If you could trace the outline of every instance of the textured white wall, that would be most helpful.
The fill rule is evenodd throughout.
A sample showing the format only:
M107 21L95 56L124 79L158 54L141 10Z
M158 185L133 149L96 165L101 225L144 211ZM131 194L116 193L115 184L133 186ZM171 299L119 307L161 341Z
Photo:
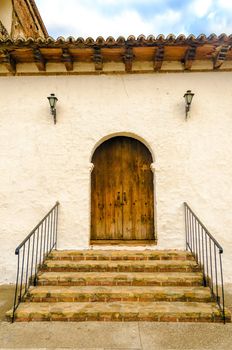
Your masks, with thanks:
M232 245L231 229L232 175L232 102L231 97L232 73L181 73L126 75L22 77L4 77L0 78L0 208L0 248L0 283L14 282L16 262L14 249L37 223L57 200L61 202L59 222L59 248L88 248L90 235L90 164L92 153L99 143L111 135L124 135L133 136L145 141L155 158L155 187L157 206L157 226L158 244L156 249L167 248L184 248L184 227L183 202L187 201L197 213L208 228L225 248L224 259L226 281L231 281ZM58 122L55 126L50 115L47 97L52 91L58 96L57 112ZM192 106L190 119L186 122L183 95L188 88L195 93Z

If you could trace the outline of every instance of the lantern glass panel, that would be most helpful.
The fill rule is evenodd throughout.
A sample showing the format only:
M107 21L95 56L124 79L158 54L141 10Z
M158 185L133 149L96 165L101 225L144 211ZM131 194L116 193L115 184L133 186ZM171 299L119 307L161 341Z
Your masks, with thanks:
M190 105L194 94L190 91L192 90L188 90L186 94L185 95L186 101L188 105Z
M57 99L55 96L55 94L52 94L48 97L50 105L51 108L55 108L56 103Z

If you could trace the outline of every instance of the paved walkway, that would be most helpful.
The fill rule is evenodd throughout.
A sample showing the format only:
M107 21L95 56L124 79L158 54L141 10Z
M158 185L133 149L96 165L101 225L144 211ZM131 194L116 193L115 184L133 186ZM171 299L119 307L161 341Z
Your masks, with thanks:
M13 288L0 286L0 349L54 349L101 350L188 350L222 350L220 349L232 350L232 324L224 324L186 323L161 323L133 322L129 323L95 322L71 323L52 322L50 323L17 323L11 324L4 321L4 313L12 305ZM227 291L231 291L227 295L227 305L232 310L232 286L226 286Z

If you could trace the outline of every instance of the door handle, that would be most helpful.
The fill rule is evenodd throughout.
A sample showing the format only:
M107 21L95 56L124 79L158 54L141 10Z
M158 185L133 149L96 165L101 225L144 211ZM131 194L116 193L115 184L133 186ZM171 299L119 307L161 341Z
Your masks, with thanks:
M123 201L126 202L127 202L126 193L127 192L123 192Z
M121 197L120 192L117 192L117 198L115 202L115 206L118 207L122 206L124 204L122 203L121 202Z

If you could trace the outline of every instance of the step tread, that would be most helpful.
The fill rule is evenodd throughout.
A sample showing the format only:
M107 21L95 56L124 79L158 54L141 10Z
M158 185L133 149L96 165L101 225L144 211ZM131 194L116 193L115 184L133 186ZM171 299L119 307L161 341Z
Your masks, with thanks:
M164 286L58 286L39 286L35 287L30 287L29 292L30 297L38 297L42 298L51 297L69 297L82 296L87 295L87 296L114 295L118 296L122 298L127 296L131 297L136 296L145 297L149 295L153 295L173 297L177 297L184 296L189 297L207 298L209 301L211 297L210 289L203 287L184 287L170 286L172 287Z
M137 259L139 260L142 259L146 260L151 258L160 260L161 259L188 259L193 260L193 257L191 253L187 251L177 250L147 250L149 249L143 250L105 250L100 250L56 250L51 252L50 257L53 259L65 258L69 259L80 258L86 260L93 258L101 260L102 259L111 260L120 259L124 260Z
M49 285L110 285L201 285L203 276L201 272L43 272L38 275L38 284Z
M110 278L127 279L140 278L145 279L158 278L163 279L172 278L183 279L187 278L202 279L202 272L145 272L84 272L86 273L80 272L70 272L66 271L64 272L41 272L37 275L39 280L46 279L57 279L77 278L81 278L110 279Z
M196 321L202 320L209 321L220 320L220 311L215 303L180 302L140 302L136 303L132 302L116 302L104 303L94 302L96 303L84 302L80 303L76 302L59 302L57 303L24 303L20 304L16 312L16 320L22 321L29 320L74 320L83 321L92 319L95 320L140 320L167 321L165 320L180 321L191 320Z
M101 270L110 271L133 271L137 270L146 271L147 269L147 272L157 270L184 270L186 271L193 270L195 271L200 268L196 261L192 260L135 260L129 261L123 260L113 261L101 260L103 261L90 260L86 261L86 260L77 261L71 260L46 260L43 265L43 269L69 270L95 271Z

